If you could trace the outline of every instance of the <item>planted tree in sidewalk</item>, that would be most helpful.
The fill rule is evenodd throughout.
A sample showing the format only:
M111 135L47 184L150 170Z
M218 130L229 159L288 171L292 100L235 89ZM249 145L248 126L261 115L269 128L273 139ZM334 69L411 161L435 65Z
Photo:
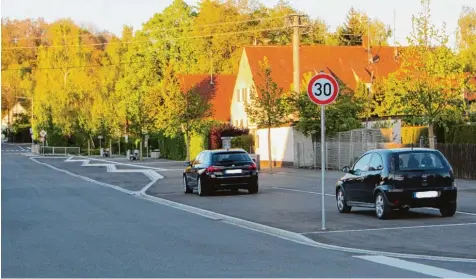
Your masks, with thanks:
M397 101L402 108L400 113L421 119L428 125L430 147L434 149L434 126L438 123L444 124L444 119L451 115L462 115L462 93L468 79L464 73L464 69L457 57L446 45L448 40L444 27L440 30L430 23L430 0L422 0L423 12L413 18L413 31L408 38L409 46L402 51L401 66L397 72L391 74L387 80L387 85L395 91L401 92Z
M190 150L191 136L194 134L200 134L207 126L208 118L212 116L211 103L210 105L209 100L201 96L200 92L194 88L186 92L181 91L180 82L174 70L174 66L170 63L164 74L164 80L162 81L160 99L157 104L159 112L156 117L156 127L164 131L165 136L173 137L181 132L185 135L187 154L186 160L190 162Z
M260 60L260 65L262 73L258 73L258 76L263 80L254 82L258 90L251 93L250 98L250 102L246 101L245 104L245 110L251 122L257 125L258 128L268 128L268 159L270 172L272 169L271 138L271 128L276 127L285 123L286 123L286 111L285 98L283 95L283 88L278 86L276 82L271 78L272 70L268 62L267 58L265 57L262 63Z

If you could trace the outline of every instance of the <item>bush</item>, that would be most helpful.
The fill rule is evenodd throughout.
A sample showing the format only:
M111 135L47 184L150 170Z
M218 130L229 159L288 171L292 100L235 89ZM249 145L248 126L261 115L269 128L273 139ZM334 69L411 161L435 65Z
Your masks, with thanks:
M402 137L402 144L406 145L407 144L419 144L420 138L422 136L425 138L429 137L428 136L428 128L424 126L417 126L413 127L402 127L401 131Z
M160 151L162 159L163 158L174 160L185 160L186 156L186 148L184 136L181 134L175 137L171 138L165 136L160 132L157 136L158 144Z
M243 135L249 134L249 129L236 127L229 123L224 123L222 124L215 125L210 129L209 136L209 141L208 148L211 149L218 149L222 148L222 142L221 137L235 137Z
M469 125L457 125L450 127L449 128L445 135L445 142L448 143L452 143L456 144L463 143L469 143L476 144L476 124L471 124Z
M253 153L254 151L254 139L253 135L249 134L245 134L247 135L243 135L236 137L233 138L231 144L232 148L241 148L245 150L250 153Z

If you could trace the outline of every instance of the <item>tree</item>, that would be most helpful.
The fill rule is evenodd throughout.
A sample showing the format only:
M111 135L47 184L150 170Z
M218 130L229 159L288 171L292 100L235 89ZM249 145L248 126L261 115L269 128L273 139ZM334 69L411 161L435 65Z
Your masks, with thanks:
M351 90L342 83L339 83L340 92L338 97L334 103L326 106L325 105L326 135L331 136L339 132L346 131L362 127L362 123L358 117L362 110L362 103L359 97ZM321 108L310 100L307 93L307 85L312 76L309 72L304 77L301 87L301 92L293 95L287 99L288 107L288 112L294 114L296 118L296 122L295 126L297 130L301 132L306 136L310 136L314 147L316 142L320 139L321 135Z
M388 45L388 39L392 33L390 27L386 26L383 22L377 19L371 20L367 14L359 12L352 7L347 14L346 21L343 25L339 27L337 33L340 45L349 46L358 46L362 45L364 36L370 36L370 42L374 45Z
M476 73L476 9L474 8L464 6L462 12L458 21L458 46L460 54L461 59L465 65L465 70L468 72Z
M185 136L186 140L187 156L186 160L190 162L190 144L192 135L201 133L206 126L208 118L212 116L211 105L207 99L201 95L195 87L187 92L181 90L180 82L174 69L174 65L170 64L165 70L164 77L160 89L161 98L156 105L159 111L155 122L158 129L163 130L166 136L173 137L182 132Z
M439 123L444 124L444 118L450 115L461 114L463 100L461 95L467 80L463 67L456 56L446 45L448 38L443 28L439 30L431 24L430 17L429 0L422 0L423 12L417 16L413 16L413 31L408 38L409 46L402 51L402 65L398 71L391 74L387 80L387 86L399 92L399 98L395 100L402 109L400 113L421 119L428 125L430 141L430 147L434 148L434 124Z
M270 172L272 169L271 138L271 128L278 126L286 122L286 111L285 98L283 95L283 88L278 86L271 77L272 70L265 56L263 62L259 62L262 72L261 74L257 74L262 78L262 81L255 81L255 86L254 91L250 96L250 102L246 101L245 104L245 110L251 122L255 124L260 128L268 128L268 159Z

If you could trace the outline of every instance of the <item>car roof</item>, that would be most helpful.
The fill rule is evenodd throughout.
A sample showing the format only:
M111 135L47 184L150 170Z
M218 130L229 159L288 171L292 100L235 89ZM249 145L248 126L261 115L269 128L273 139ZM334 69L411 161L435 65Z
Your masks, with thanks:
M414 148L408 147L410 148L402 148L384 149L375 149L367 151L366 153L376 152L381 153L387 153L385 154L394 153L406 152L415 151L423 151L438 152L438 150L429 148Z
M246 152L244 149L240 148L232 148L228 149L221 149L207 150L203 150L212 154L216 153L231 152L237 152L235 151L243 152L247 153Z

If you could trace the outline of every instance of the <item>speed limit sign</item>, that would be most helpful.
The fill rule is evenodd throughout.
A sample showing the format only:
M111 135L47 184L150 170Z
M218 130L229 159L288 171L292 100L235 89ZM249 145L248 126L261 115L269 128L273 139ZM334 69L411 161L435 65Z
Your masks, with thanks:
M320 126L321 131L320 135L321 149L321 203L322 225L322 230L326 230L325 223L325 172L326 160L325 127L325 106L334 102L338 96L339 90L339 86L335 78L328 74L322 72L317 74L309 81L307 93L312 102L320 106L321 113Z
M311 101L319 105L326 105L330 104L335 101L338 95L339 91L339 86L336 80L333 76L324 73L320 73L312 77L308 85L308 95Z

